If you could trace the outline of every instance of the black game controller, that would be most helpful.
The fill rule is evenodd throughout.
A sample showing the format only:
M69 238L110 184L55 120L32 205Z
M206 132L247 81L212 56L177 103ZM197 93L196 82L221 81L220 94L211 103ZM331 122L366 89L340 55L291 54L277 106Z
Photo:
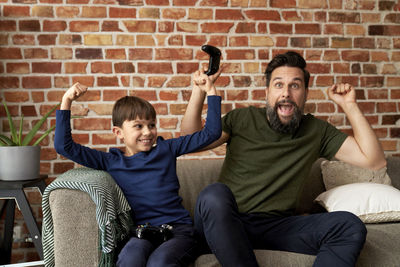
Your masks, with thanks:
M160 226L153 226L147 223L143 225L138 225L136 229L136 236L137 238L149 240L153 245L158 246L162 243L170 239L173 235L173 227L167 224L164 224Z
M209 65L208 70L204 73L210 76L214 74L218 71L220 63L221 51L217 48L213 46L209 45L203 45L201 48L202 50L208 54L209 54L210 58L209 61Z

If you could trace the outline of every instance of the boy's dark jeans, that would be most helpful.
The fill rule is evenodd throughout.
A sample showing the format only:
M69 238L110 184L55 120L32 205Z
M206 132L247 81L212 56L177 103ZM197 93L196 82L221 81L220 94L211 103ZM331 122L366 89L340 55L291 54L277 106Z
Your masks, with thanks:
M198 243L193 226L184 224L175 224L173 227L173 237L156 248L150 241L144 239L140 239L132 236L122 249L118 256L117 266L124 267L161 267L159 266L168 267L182 267L187 266L192 262L193 262L198 255Z
M330 267L339 267L354 266L365 241L367 231L361 220L350 212L343 212L321 213L306 216L268 217L264 215L239 213L237 205L231 190L225 184L218 183L207 186L200 194L195 208L195 227L200 234L204 235L211 250L216 256L222 266L248 267L258 266L253 249L263 249L289 251L317 256L313 266Z

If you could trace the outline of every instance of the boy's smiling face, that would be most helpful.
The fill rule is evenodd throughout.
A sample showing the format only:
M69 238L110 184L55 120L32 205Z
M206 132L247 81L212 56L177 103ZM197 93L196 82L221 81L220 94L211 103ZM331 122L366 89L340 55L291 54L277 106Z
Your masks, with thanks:
M142 152L150 151L150 150L156 142L157 132L156 123L154 119L146 120L138 117L134 120L125 120L121 128L119 127L114 127L113 130L114 134L125 143L126 149L125 156L131 156L137 153Z

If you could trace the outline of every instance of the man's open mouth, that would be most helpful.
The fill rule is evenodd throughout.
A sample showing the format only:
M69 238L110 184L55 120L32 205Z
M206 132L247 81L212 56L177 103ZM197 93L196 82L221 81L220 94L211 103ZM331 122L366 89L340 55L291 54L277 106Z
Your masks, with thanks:
M284 116L289 116L293 114L295 107L293 104L286 102L282 102L284 103L278 103L277 106L280 114L282 114Z

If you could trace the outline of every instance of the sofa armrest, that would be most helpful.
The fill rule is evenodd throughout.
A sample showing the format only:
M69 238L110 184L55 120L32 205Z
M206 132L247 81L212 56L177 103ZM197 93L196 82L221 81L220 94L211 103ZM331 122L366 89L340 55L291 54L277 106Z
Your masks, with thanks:
M82 191L67 189L56 189L51 192L49 198L51 212L53 220L54 234L54 246L55 266L89 266L98 266L100 254L99 245L99 234L98 225L96 221L96 208L94 203L88 194Z
M111 176L105 171L83 168L76 168L68 171L57 177L57 179L47 186L42 198L43 216L44 221L42 235L44 243L44 257L46 265L67 266L97 266L97 262L109 262L114 260L115 252L120 244L129 236L133 223L131 216L131 209L122 191Z
M387 157L387 172L391 180L393 186L400 190L400 157Z

